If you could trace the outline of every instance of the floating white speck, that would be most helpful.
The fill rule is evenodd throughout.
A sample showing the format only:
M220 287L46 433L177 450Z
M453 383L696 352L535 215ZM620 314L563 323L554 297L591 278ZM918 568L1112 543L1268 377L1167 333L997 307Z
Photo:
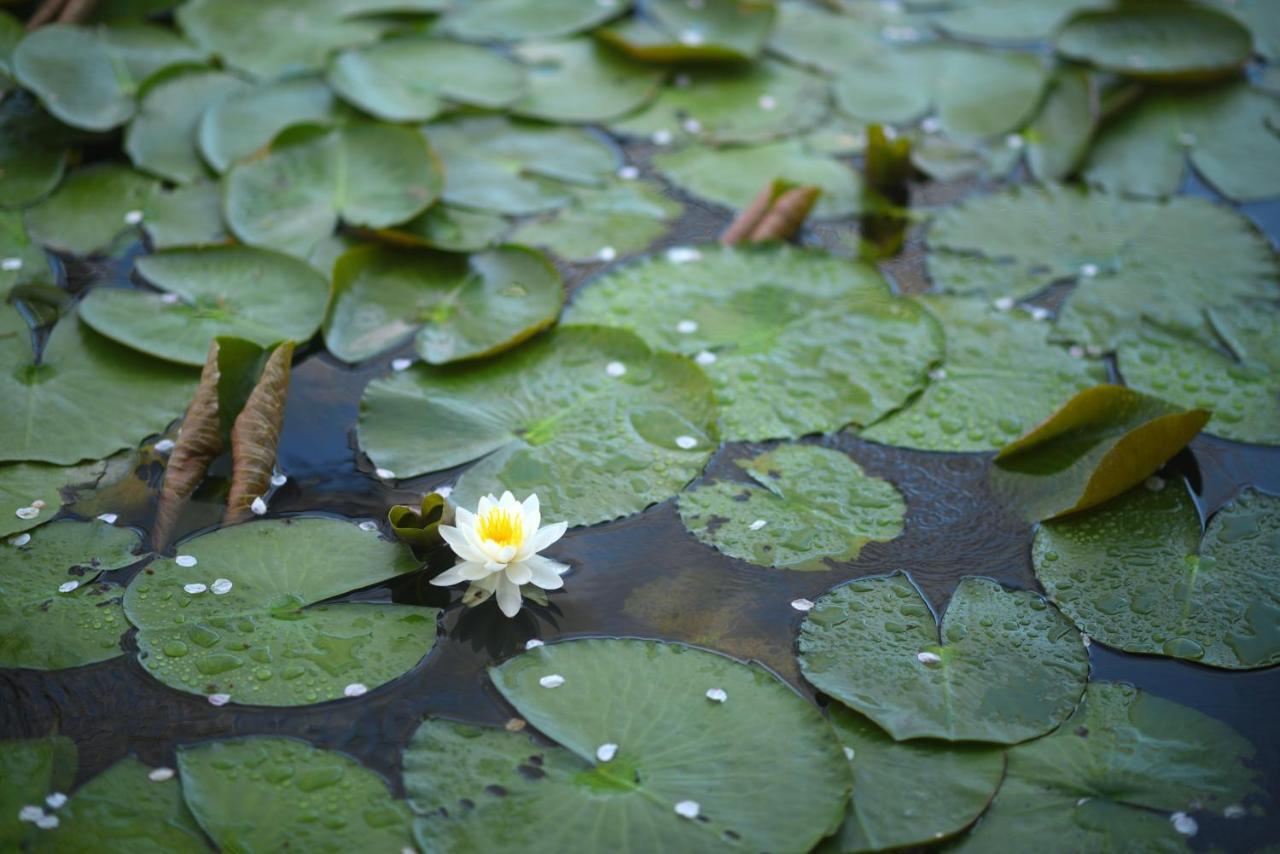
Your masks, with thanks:
M682 129L687 133L694 135L699 134L702 130L702 126L699 120L692 118L687 118L682 123Z
M1195 835L1198 830L1198 824L1195 819L1183 812L1175 812L1170 817L1175 830L1180 834L1190 837Z
M391 480L395 478L395 473L391 470L384 468L375 468L375 474L379 479L386 480Z
M679 35L679 41L686 46L699 46L703 44L705 39L702 33L697 30L689 29L682 31Z
M621 361L613 361L606 364L605 371L608 376L617 378L625 375L627 368Z
M1045 321L1051 316L1051 312L1046 308L1038 306L1033 306L1029 308L1029 312L1032 318L1037 321Z
M545 688L557 688L564 684L565 680L563 676L558 674L552 674L539 678L539 684Z
M56 810L62 807L67 802L68 798L66 794L59 792L54 792L47 796L45 800L46 804L51 808Z
M37 518L40 513L40 508L32 506L18 508L15 512L15 516L24 520L31 520Z
M216 706L222 706L230 702L231 696L226 693L215 693L207 696L207 699L210 704Z
M58 817L54 815L45 814L35 820L35 825L41 829L52 829L57 827L60 822Z
M1092 799L1088 797L1080 797L1076 802L1076 806L1078 807L1082 806L1087 803Z
M367 686L362 683L355 682L347 685L344 689L344 695L347 697L358 697L364 695L369 690Z
M774 96L767 94L759 96L758 103L759 108L765 111L772 111L776 109L778 105L777 99Z
M159 440L155 443L154 448L156 452L165 454L169 453L174 449L175 445L174 441L168 438Z
M806 612L810 610L814 607L814 603L810 600L806 598L798 598L790 603L792 608L798 611Z
M41 499L37 499L32 502L31 506L41 510L45 509L48 503Z
M692 800L685 800L679 802L674 805L675 812L682 817L688 819L696 819L700 812L700 804Z
M409 358L400 358L392 359L391 366L392 370L398 372L403 372L413 365L413 360Z
M728 698L727 693L723 688L709 688L705 693L707 699L717 703L725 703Z
M1228 805L1223 811L1223 817L1230 819L1238 819L1244 817L1246 813L1246 811L1244 807L1240 805Z
M1082 643L1085 648L1089 648L1092 644L1092 640L1090 636L1086 633L1081 633L1081 637Z
M604 743L599 746L596 751L597 759L602 762L608 762L612 760L616 754L619 745L612 743Z
M682 264L689 263L700 260L703 257L701 251L692 247L672 247L667 250L666 257L669 262L676 264Z
M378 531L378 524L372 521L367 520L359 523L358 527L362 530L369 532Z
M1096 264L1090 263L1086 263L1081 266L1079 272L1081 277L1088 278L1093 278L1097 276L1099 272L1099 268Z
M1158 492L1163 490L1166 484L1165 479L1154 475L1149 477L1144 481L1144 485L1147 490L1154 492Z
M142 222L143 218L143 211L134 209L127 212L124 216L124 222L129 225L136 225Z
M184 567L191 567L197 565L198 561L194 555L180 554L174 558L174 562L179 566Z
M278 488L284 486L288 480L288 476L282 473L277 473L272 475L270 482L272 486Z
M620 168L617 173L618 177L623 180L636 180L639 176L639 170L636 166L628 165Z
M195 582L184 585L183 588L186 593L192 595L198 595L205 592L208 588L204 583Z
M852 761L855 756L855 751L853 748L845 746L843 749L844 754L847 760Z
M231 580L224 578L218 578L211 583L210 589L214 595L224 595L231 591L233 584Z
M930 370L928 375L931 380L941 380L947 378L947 371L943 368L939 367Z
M178 294L170 293L161 294L159 299L162 304L169 305L174 305L179 303L181 299Z
M679 73L674 78L673 82L676 88L684 89L689 88L692 84L692 79L690 75L686 73Z
M58 587L59 593L69 593L75 590L80 586L80 581L72 580L63 583Z
M175 775L175 769L168 767L158 767L150 771L148 775L149 780L156 782L163 782L172 779Z
M1068 351L1071 356L1078 359L1085 357L1085 349L1078 345L1072 345Z
M258 496L253 501L250 508L253 513L260 516L265 514L268 509L267 503L262 496Z
M923 651L918 653L916 657L920 663L927 665L932 665L940 663L942 660L940 656L935 653L926 651Z
M675 443L679 448L688 450L697 446L698 442L695 437L684 435L676 437Z
M107 524L114 524L118 518L118 514L112 513L104 513L99 515L95 518Z
M654 144L660 146L665 146L670 144L673 140L673 135L670 130L660 129L651 134L651 139Z
M23 265L23 262L21 258L13 257L8 257L0 261L0 269L7 271L15 271L21 269Z
M544 646L544 642L539 639L531 639L525 642L525 649L528 650L535 649Z
M601 261L608 262L615 260L617 256L617 252L615 248L611 246L604 246L598 251L597 256Z
M748 526L749 530L756 531L765 527L769 523L764 519L756 519Z
M1195 134L1187 132L1183 132L1178 135L1178 142L1181 146L1189 148L1195 146L1197 142L1197 138Z
M22 533L10 539L9 544L19 547L27 545L31 540L31 535L28 533Z
M927 134L936 134L941 128L941 122L937 117L929 116L921 121L921 130Z
M695 355L695 362L702 366L708 366L714 364L717 360L716 355L710 351L704 350Z
M1012 309L1014 305L1014 300L1010 297L1002 297L995 300L993 303L994 308L1000 311L1008 311Z
M34 822L44 816L44 809L37 805L25 805L19 810L18 817L20 821Z
M677 323L676 328L677 332L684 334L691 334L697 331L699 327L697 322L692 320L683 320Z
M439 495L444 498L448 498L453 492L453 485L443 485L434 489L434 493Z
M1005 141L1005 145L1009 148L1015 150L1021 150L1025 145L1025 138L1020 134L1014 133L1006 136Z

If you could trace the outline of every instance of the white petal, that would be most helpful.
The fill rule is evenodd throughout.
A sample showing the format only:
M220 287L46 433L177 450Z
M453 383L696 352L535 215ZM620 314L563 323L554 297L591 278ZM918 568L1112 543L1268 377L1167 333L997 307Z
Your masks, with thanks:
M544 557L535 555L525 560L522 565L528 567L531 573L531 583L545 590L553 590L563 587L564 581L560 576L570 568L568 565L562 564Z
M516 557L517 547L509 545L500 548L496 555L493 555L494 559L499 562L505 564L509 563Z
M512 583L505 575L498 575L497 592L497 599L499 608L506 617L515 617L521 607L521 597L518 586Z
M497 574L506 569L506 562L488 561L484 565L485 570L489 573Z
M522 585L530 582L532 575L531 569L526 563L518 562L513 562L507 566L505 574L508 580L517 585Z
M511 491L507 490L502 495L497 505L502 509L512 512L520 506Z
M544 550L562 537L567 529L567 522L562 521L541 528L531 537L526 541L524 549L528 554L535 554Z
M441 536L454 552L465 561L471 561L482 562L487 558L469 542L462 531L452 526L441 525L438 529Z
M437 586L449 586L467 580L462 572L462 568L468 564L457 564L452 568L441 573L430 580L430 584Z
M455 510L455 517L458 528L465 530L474 528L477 520L475 514L463 507L457 507Z
M536 493L531 493L522 504L523 518L523 539L528 540L537 530L540 524L540 503Z
M476 515L481 517L488 514L498 502L497 498L491 494L479 498Z

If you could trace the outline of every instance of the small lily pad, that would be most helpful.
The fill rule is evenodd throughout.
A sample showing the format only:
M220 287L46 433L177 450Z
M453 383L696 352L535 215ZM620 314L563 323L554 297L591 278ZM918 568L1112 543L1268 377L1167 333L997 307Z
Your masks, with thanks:
M123 654L119 639L128 627L120 603L121 588L102 579L100 574L136 563L141 540L136 532L97 521L89 522L59 520L34 529L25 545L0 544L0 666L50 670L69 668L106 660Z
M91 485L105 473L106 463L96 462L80 466L66 467L27 463L0 464L0 537L6 537L33 528L50 520L56 515L64 502L64 492L72 492L77 488ZM39 511L33 518L25 518L30 512L18 515L18 511L33 507Z
M395 679L416 665L432 649L436 634L436 611L413 606L364 602L316 603L417 570L418 565L408 549L349 523L322 517L251 522L221 529L178 544L179 559L158 559L134 578L125 595L126 614L138 629L139 660L154 677L176 689L199 694L227 693L234 702L276 706L296 706L341 698L352 683L371 689Z
M125 134L124 149L137 168L177 184L189 184L206 176L207 168L198 151L196 143L197 127L206 109L226 97L249 88L241 79L218 71L200 70L168 78L149 88Z
M1032 554L1037 574L1049 595L1081 629L1103 643L1131 652L1172 656L1212 666L1234 669L1267 667L1280 661L1280 499L1247 488L1212 517L1202 537L1197 509L1181 482L1170 482L1158 490L1141 487L1089 513L1047 523L1037 531Z
M236 162L266 148L279 132L290 126L306 124L328 126L350 111L338 101L323 79L317 76L300 76L262 84L232 94L208 108L201 119L198 131L198 143L202 156L218 173L224 173Z
M597 36L639 59L649 62L732 61L753 61L759 56L772 29L776 14L776 7L772 0L705 0L694 5L681 0L646 0L642 7L644 15L601 29Z
M386 781L345 753L320 749L293 738L252 736L182 746L177 750L182 789L189 808L219 851L273 851L290 848L307 851L340 851L344 850L401 851L412 847L409 809L405 803L394 798Z
M459 38L474 41L510 41L565 37L587 30L624 13L630 8L630 0L474 0L461 4L455 4L439 25L442 30Z
M0 741L0 776L6 783L0 789L0 844L11 850L19 851L24 840L42 831L18 817L23 806L43 804L46 796L55 792L64 792L71 787L76 775L77 754L74 742L64 736L51 736L46 738Z
M1042 182L1060 181L1073 174L1088 152L1100 118L1100 98L1092 78L1086 71L1074 70L1057 72L1036 117L1022 134L1026 142L1028 166L1036 179Z
M657 93L665 73L636 61L591 38L582 37L568 41L524 43L514 49L515 56L526 65L528 76L528 92L511 107L512 113L546 121L571 123L604 122L616 119L633 112L651 100Z
M563 302L563 288L558 273L539 252L511 245L469 256L367 245L350 251L339 258L334 269L334 295L332 308L325 325L325 345L337 356L347 362L363 361L415 337L418 351L429 364L439 364L489 355L515 345L553 323Z
M1063 616L1032 591L1011 591L988 579L971 577L961 580L939 627L924 597L905 574L895 574L852 581L824 595L804 618L799 634L799 662L806 679L819 689L869 717L897 740L920 738L1012 744L1041 736L1059 726L1074 710L1089 675L1089 655L1078 633Z
M671 223L684 209L680 203L668 198L660 186L646 181L611 181L604 188L578 187L572 188L573 203L538 219L528 220L517 227L511 237L513 241L544 247L567 260L580 262L607 261L624 254L643 250L668 231Z
M484 211L470 210L443 203L435 203L423 213L409 221L379 231L379 236L391 243L432 248L453 252L473 252L489 248L499 243L510 228L510 222L500 215Z
M474 506L482 495L510 490L521 495L538 493L544 518L584 525L628 515L675 494L697 475L717 444L710 384L693 362L678 356L651 352L641 340L623 330L571 325L540 337L489 361L433 368L424 365L369 383L362 400L358 429L360 447L378 467L404 478L480 460L460 478L452 496L459 506ZM422 430L422 424L436 425L432 432Z
M26 226L32 240L48 248L76 255L88 255L107 250L119 235L140 223L151 200L159 188L158 181L122 166L108 163L89 167L73 172L52 195L25 212Z
M198 182L169 190L162 190L151 197L144 215L143 226L153 248L159 250L182 248L204 248L229 244L233 241L222 219L222 189L220 184L212 182Z
M827 561L852 562L867 542L892 540L901 533L906 508L902 497L890 483L866 474L842 452L810 445L785 445L752 459L736 461L759 486L722 480L681 494L678 506L683 524L699 540L731 556L757 565L799 570L827 570Z

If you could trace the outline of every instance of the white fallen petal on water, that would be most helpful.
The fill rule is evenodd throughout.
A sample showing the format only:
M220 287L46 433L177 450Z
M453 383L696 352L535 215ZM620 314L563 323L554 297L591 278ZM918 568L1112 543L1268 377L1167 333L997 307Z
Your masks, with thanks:
M758 100L758 106L765 111L772 111L776 109L778 105L777 99L771 95L766 94L760 96Z
M159 453L169 453L175 448L175 441L166 438L156 442L154 446L155 451Z
M112 513L104 513L99 515L95 518L107 524L114 524L118 518L118 514Z
M45 814L35 820L35 825L41 829L52 829L57 827L60 822L58 816Z
M174 305L180 303L181 299L178 294L170 293L165 293L160 296L160 303L167 305Z
M814 607L814 603L810 600L806 598L799 598L789 603L794 610L805 612L810 610Z
M855 750L850 747L846 746L842 749L847 760L852 761L855 757Z
M696 118L687 118L682 123L682 129L687 133L695 135L702 131L702 125Z
M673 135L670 130L662 129L653 132L651 139L654 144L660 146L665 146L670 144L673 140Z
M1170 817L1171 822L1178 833L1188 837L1193 836L1198 832L1198 824L1195 819L1183 812L1175 812Z
M993 306L1000 311L1008 311L1012 309L1014 305L1014 300L1010 297L1002 297L997 299L993 302Z
M705 40L704 36L700 31L692 29L683 30L679 35L679 40L683 45L690 46L699 46L703 44Z
M175 775L175 769L168 767L158 767L150 771L148 775L149 780L156 782L163 782L172 779Z
M1022 135L1014 133L1006 136L1005 141L1006 146L1011 149L1018 150L1022 149L1025 145L1025 140Z
M929 371L928 375L931 380L941 380L947 378L947 371L943 368L934 368Z
M135 209L125 213L124 218L125 224L134 225L141 223L144 217L143 212Z
M537 639L529 639L524 645L526 650L535 649L544 646L544 641Z
M286 484L288 480L288 476L282 473L277 473L272 475L270 482L272 486L278 488Z
M941 128L941 122L937 117L929 116L922 120L920 127L922 131L928 134L933 134L938 132Z
M749 526L749 530L756 531L761 529L769 523L764 519L755 519Z
M207 696L207 699L210 704L216 706L222 706L230 702L231 696L226 693L215 693Z
M695 362L702 366L708 366L715 363L717 359L716 355L710 351L704 350L695 355Z
M935 653L926 651L923 651L918 653L916 657L920 663L927 665L939 664L942 660L940 656Z
M75 590L79 587L80 583L79 581L72 580L59 585L58 589L60 593L69 593Z
M191 595L197 595L203 593L208 589L207 585L196 582L184 585L183 588L185 592Z
M439 495L444 498L448 498L453 492L453 486L449 485L443 485L434 489L434 493Z
M599 746L596 751L597 759L602 762L607 762L613 759L618 749L618 745L614 743L604 743Z
M216 595L224 595L230 592L233 587L233 582L225 578L217 578L210 586L210 590Z
M369 532L377 531L379 526L375 522L367 520L359 523L358 527L362 530Z
M617 252L615 248L611 246L604 246L598 251L597 256L601 261L608 262L615 260L617 256Z
M20 821L30 822L34 822L45 815L43 808L37 805L25 805L18 811L18 817Z
M15 512L15 516L20 519L27 520L32 520L36 518L40 515L40 508L33 506L19 507Z
M45 800L46 804L51 808L56 810L62 807L67 802L68 798L66 794L59 792L54 792L47 796Z
M1050 318L1051 312L1046 308L1038 306L1031 306L1028 310L1032 318L1037 321L1044 321Z
M251 511L256 515L264 515L268 509L267 503L262 496L257 496L251 504Z
M699 327L697 322L692 320L683 320L677 323L676 328L677 332L684 334L691 334L697 331Z
M714 702L723 703L727 701L728 697L727 693L723 688L709 688L705 693L706 698Z
M358 697L364 695L369 690L367 686L362 683L355 682L347 685L344 689L344 695L347 697Z
M1087 648L1091 646L1092 642L1091 636L1086 633L1081 633L1081 638L1083 646Z
M174 562L179 566L184 567L191 567L197 565L198 561L195 556L186 554L179 554L174 558Z
M539 678L539 684L545 688L557 688L564 684L565 680L564 677L558 674L552 674Z
M398 372L403 372L413 365L413 360L409 358L397 358L392 360L391 365L392 370Z
M700 813L700 804L692 800L685 800L679 802L674 805L675 812L682 817L688 819L696 819Z
M628 165L620 168L617 172L617 176L623 180L636 180L639 176L639 170L636 166Z
M666 259L673 264L682 264L694 262L699 260L703 257L701 251L693 247L670 247L666 253Z
M395 478L395 473L391 470L384 468L375 468L375 474L379 479L386 480L391 480Z
M1162 491L1166 487L1166 482L1163 478L1153 475L1144 480L1144 487L1149 491L1158 492Z
M697 446L698 442L695 437L684 435L676 437L675 442L678 447L682 449L692 449Z
M41 510L45 509L48 505L44 500L40 499L35 499L31 504L31 506L37 509Z
M1097 276L1099 272L1099 268L1096 264L1086 263L1081 266L1079 272L1081 277L1088 278L1092 278Z
M21 258L13 257L8 257L0 261L0 269L7 271L15 271L21 269L23 265L23 262Z
M23 533L9 539L9 543L15 546L19 547L27 545L31 540L31 535L28 533Z
M1230 805L1223 809L1223 816L1228 819L1238 819L1243 817L1246 815L1246 811L1244 807L1240 805Z
M620 377L626 374L627 368L622 362L616 361L612 361L607 364L605 368L606 374L611 377Z

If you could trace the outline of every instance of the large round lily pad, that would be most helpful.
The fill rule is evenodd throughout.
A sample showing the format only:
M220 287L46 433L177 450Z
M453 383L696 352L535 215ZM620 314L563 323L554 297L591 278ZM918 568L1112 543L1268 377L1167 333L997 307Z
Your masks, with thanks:
M1141 487L1089 513L1047 523L1037 531L1032 553L1037 575L1050 596L1083 631L1105 644L1131 652L1166 655L1230 669L1265 667L1280 662L1280 511L1280 499L1247 489L1214 514L1202 537L1197 509L1182 483L1173 481L1157 492Z
M329 283L307 263L278 253L247 247L219 248L169 251L140 258L137 263L138 274L164 292L122 288L95 287L79 308L84 321L100 333L130 347L167 360L195 366L204 365L210 342L217 336L235 336L266 346L286 339L304 343L321 327L329 297Z
M710 384L693 362L675 355L652 352L641 340L622 330L572 325L538 338L494 360L434 368L423 365L369 384L362 399L358 431L360 447L377 466L403 478L480 460L460 478L452 497L461 506L474 506L482 495L509 490L521 496L537 492L545 518L580 526L628 515L672 496L697 475L717 444Z
M368 245L351 250L339 258L334 269L335 299L325 326L325 345L338 357L349 362L362 361L401 344L416 333L417 350L428 363L439 364L488 355L510 347L553 323L563 302L563 288L558 273L540 253L522 247L508 246L470 256Z
M150 201L158 190L158 181L122 166L108 163L89 167L72 173L52 195L25 212L25 223L32 240L46 247L71 254L87 255L106 250L121 233L134 228L141 220Z
M323 79L317 76L299 76L262 84L232 94L208 108L201 119L198 131L198 142L201 154L218 173L224 172L234 163L266 147L278 133L288 127L301 124L328 125L334 123L347 110L336 98Z
M120 638L128 626L120 605L121 588L100 579L101 574L137 562L140 537L132 530L115 527L100 521L86 522L59 520L30 531L28 542L0 544L0 666L52 670L89 664L121 655Z
M567 41L526 43L515 48L515 55L526 65L528 76L528 91L512 108L513 112L527 117L556 122L606 122L631 113L653 98L665 76L664 72L631 59L591 38L584 37Z
M804 676L816 687L867 716L896 739L929 738L1011 744L1040 736L1056 728L1072 713L1084 689L1089 670L1088 654L1078 632L1038 595L1030 591L1011 591L988 579L971 577L961 580L939 627L922 594L904 573L853 581L824 595L803 620L799 637L799 663Z
M442 30L463 39L478 41L508 41L563 37L587 30L627 11L631 0L474 0L468 3L456 4L440 23Z
M196 133L200 120L207 109L228 96L248 90L248 84L231 75L216 71L200 70L165 79L149 89L139 104L137 115L132 120L125 135L124 148L135 166L142 170L178 184L192 183L206 176L207 168L198 151Z
M792 437L870 423L901 405L922 386L927 368L940 357L942 343L936 324L913 302L894 296L874 268L815 251L788 248L740 249L701 247L696 261L659 255L614 271L579 291L566 316L570 322L599 323L631 329L655 347L696 357L714 384L722 434L731 441Z
M385 780L344 753L316 748L302 741L289 738L252 736L181 746L178 751L178 768L187 805L219 851L275 851L290 848L305 851L342 851L359 850L397 852L411 848L410 815L405 803L394 798Z
M838 742L817 710L764 668L698 649L658 641L593 639L562 642L520 655L489 671L499 691L533 727L562 746L546 748L524 736L429 719L418 731L406 754L406 789L417 814L416 836L426 852L523 848L604 851L689 851L739 847L756 851L805 852L839 822L851 782ZM564 683L550 690L541 679L558 674ZM725 692L723 703L707 698L711 688ZM606 743L616 748L610 759L597 753ZM505 797L485 794L500 786ZM697 817L679 814L680 803Z
M648 182L615 180L602 187L575 187L570 191L574 201L568 206L520 224L511 236L512 241L545 247L564 259L577 262L606 261L627 253L643 250L668 231L670 224L683 210L683 205L669 197L660 185Z
M1202 809L1220 813L1229 805L1240 809L1244 797L1257 794L1256 773L1245 765L1255 757L1253 747L1223 723L1184 706L1141 692L1123 683L1093 683L1071 718L1053 734L1009 750L1006 777L989 811L957 849L968 853L1001 850L1105 851L1185 851L1187 847L1169 814Z
M893 540L901 531L906 508L900 493L888 482L866 475L859 466L839 451L810 445L784 445L753 459L736 461L759 486L722 480L681 494L678 509L685 526L699 540L727 554L758 565L801 570L822 570L828 568L825 561L853 561L867 542Z
M138 629L139 660L153 676L172 687L197 694L228 694L234 702L281 706L300 705L341 698L351 685L372 689L398 677L417 664L433 648L436 632L436 611L419 607L365 602L316 603L414 571L419 566L408 549L350 523L323 517L252 522L214 531L178 545L180 560L158 559L135 577L125 594L126 614Z

